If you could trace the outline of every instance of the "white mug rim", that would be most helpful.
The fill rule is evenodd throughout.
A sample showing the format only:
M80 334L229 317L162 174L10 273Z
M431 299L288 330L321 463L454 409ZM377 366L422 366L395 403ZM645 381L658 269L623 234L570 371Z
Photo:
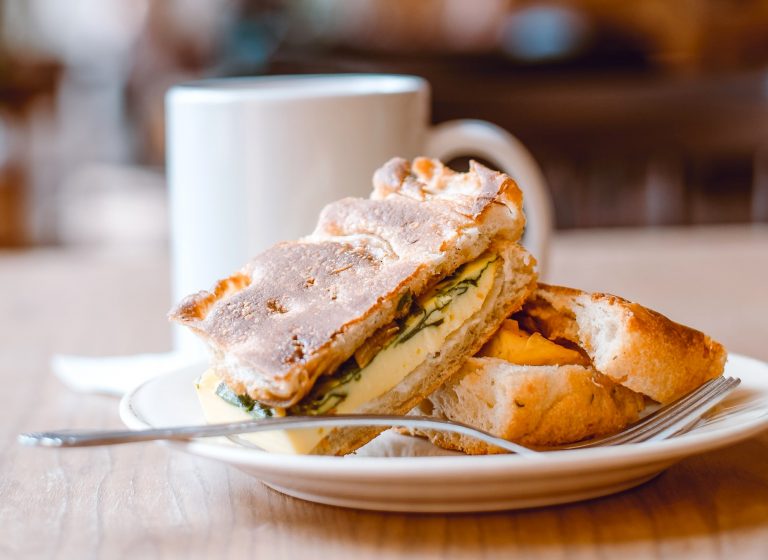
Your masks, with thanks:
M422 77L404 74L362 73L349 73L347 74L306 74L213 78L191 81L175 85L168 92L167 96L186 101L206 101L271 100L331 98L413 94L429 90L429 83Z

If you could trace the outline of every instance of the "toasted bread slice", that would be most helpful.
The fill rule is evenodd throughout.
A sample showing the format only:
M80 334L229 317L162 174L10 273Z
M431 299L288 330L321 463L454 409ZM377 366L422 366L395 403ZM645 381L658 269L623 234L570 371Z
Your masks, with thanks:
M573 442L618 431L637 419L645 404L643 396L615 383L592 368L578 365L525 366L512 364L500 358L469 358L457 374L446 384L423 401L411 413L450 419L474 426L506 439L530 446L550 446ZM472 454L505 453L506 451L471 437L453 433L430 430L411 430L412 434L427 436L435 445Z
M212 290L187 297L170 314L171 319L191 328L208 343L213 355L213 366L233 391L270 406L288 407L297 403L310 391L319 376L335 372L369 337L398 317L405 297L417 296L441 279L485 252L493 243L518 241L524 225L521 192L510 178L473 162L468 173L454 173L437 161L420 158L411 163L401 159L392 160L375 174L372 199L344 199L326 207L313 234L296 242L281 243L258 256L241 271L219 282ZM508 309L519 293L502 291L498 309Z
M538 331L549 339L567 341L580 347L587 353L595 369L620 384L663 404L673 401L707 381L722 374L727 356L723 346L703 333L672 321L659 313L616 296L599 293L592 294L569 288L539 284L538 288L518 316L523 323L530 318Z

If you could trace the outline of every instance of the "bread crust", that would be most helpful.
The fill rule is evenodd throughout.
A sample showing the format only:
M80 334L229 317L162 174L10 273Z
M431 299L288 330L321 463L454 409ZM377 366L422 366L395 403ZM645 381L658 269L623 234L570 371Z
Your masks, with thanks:
M213 354L213 367L232 389L271 406L289 406L299 401L311 388L319 374L334 372L374 331L396 319L398 302L408 293L419 294L432 284L482 253L494 242L518 240L524 225L520 190L510 178L473 162L468 173L455 173L435 160L419 158L411 162L396 158L375 173L372 199L343 199L324 208L314 233L300 241L281 243L259 255L240 272L219 282L213 290L188 296L169 315L171 319L192 329L207 342Z
M566 287L539 284L538 288L524 306L521 316L531 318L542 333L549 338L565 340L578 345L587 353L596 369L616 382L663 404L673 401L709 380L722 374L728 354L723 346L703 333L672 321L660 313L614 295L599 293L589 293Z
M618 431L637 419L645 404L643 396L615 383L592 368L576 365L552 366L528 366L516 365L497 358L469 358L451 380L421 403L410 413L450 419L472 425L508 440L533 447L558 445ZM454 433L430 430L409 430L412 434L425 436L438 446L471 454L507 453L502 449L470 437Z

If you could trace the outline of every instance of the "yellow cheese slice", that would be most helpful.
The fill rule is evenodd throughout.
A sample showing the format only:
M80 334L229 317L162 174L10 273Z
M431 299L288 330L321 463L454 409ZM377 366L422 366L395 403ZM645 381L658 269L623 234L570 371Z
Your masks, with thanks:
M197 395L207 423L211 424L246 421L254 418L243 409L236 407L224 400L215 393L222 380L213 370L208 369L195 384ZM312 449L323 436L323 428L285 431L262 432L240 436L264 449L278 453L305 453Z

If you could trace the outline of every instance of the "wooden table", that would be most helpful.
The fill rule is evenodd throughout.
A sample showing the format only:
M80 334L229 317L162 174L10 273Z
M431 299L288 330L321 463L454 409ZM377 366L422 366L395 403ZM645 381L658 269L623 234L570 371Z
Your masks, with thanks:
M470 515L406 515L363 512L311 504L280 495L233 468L151 444L59 451L19 447L14 440L19 431L63 427L119 427L116 399L71 393L52 376L48 367L50 353L113 354L166 349L171 342L164 316L169 303L167 258L163 255L108 255L60 250L41 251L0 254L0 383L4 389L0 394L0 558L52 557L63 558L302 558L499 557L588 558L768 558L768 433L728 448L685 460L645 486L618 495L570 505L523 511ZM588 289L611 291L642 302L710 333L735 351L768 360L768 227L728 227L724 228L646 231L601 231L561 234L555 241L548 279Z

